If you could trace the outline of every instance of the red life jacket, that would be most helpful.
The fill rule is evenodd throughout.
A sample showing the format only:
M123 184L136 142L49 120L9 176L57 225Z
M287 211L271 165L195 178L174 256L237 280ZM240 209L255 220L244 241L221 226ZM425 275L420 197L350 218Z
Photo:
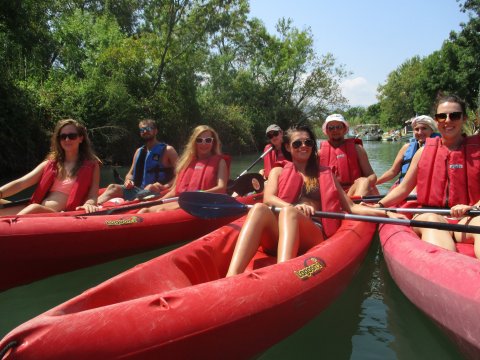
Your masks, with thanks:
M227 168L229 170L231 158L225 155L213 155L209 157L210 158L193 161L184 169L178 174L176 184L176 193L177 197L181 193L187 191L193 191L210 189L217 185L218 177L218 173L220 160L224 159L227 164Z
M442 145L441 138L427 138L421 157L418 164L417 183L417 200L420 204L424 205L440 207L451 207L458 204L473 205L480 199L480 136L474 135L475 136L466 137L458 150L450 151L447 147Z
M267 178L271 170L277 162L281 162L286 160L281 150L277 153L275 149L271 151L264 157L264 177ZM274 145L268 144L264 147L264 152L268 150L269 148L273 146Z
M96 163L93 161L84 161L84 162L79 169L72 189L68 197L65 209L67 211L73 211L77 206L81 206L85 201L91 186L94 171ZM45 198L54 182L57 175L57 163L53 161L49 160L43 170L42 176L31 199L31 203L36 203L40 204Z
M362 173L358 159L358 155L355 146L357 144L363 145L361 139L357 139L349 138L340 146L336 148L331 145L329 141L324 141L320 143L319 158L319 166L330 167L344 189L348 189L353 184L355 180L361 177Z
M303 177L296 170L292 162L287 162L283 167L282 173L280 174L278 182L278 197L290 203L295 203L299 198L303 184ZM334 212L338 212L342 211L340 200L338 196L338 192L334 182L332 171L327 167L320 167L318 175L319 187L320 191L321 207L322 211ZM339 219L320 218L325 235L329 237L334 234L339 227L341 222Z

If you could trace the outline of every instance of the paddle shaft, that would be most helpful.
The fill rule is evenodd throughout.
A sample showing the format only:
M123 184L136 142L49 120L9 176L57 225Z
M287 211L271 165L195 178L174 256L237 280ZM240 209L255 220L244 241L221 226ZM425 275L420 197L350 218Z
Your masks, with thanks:
M179 201L180 207L192 215L204 218L210 218L210 219L243 214L250 209L253 205L246 205L227 195L223 194L219 194L195 192L185 192L180 194ZM480 226L440 223L436 222L401 219L396 219L373 216L349 214L345 213L316 211L313 216L318 217L346 220L363 221L375 223L394 224L398 225L419 227L480 234ZM280 208L272 207L272 211L279 211Z
M26 198L18 200L9 202L4 204L0 204L0 209L12 207L19 205L27 204L30 200L30 198Z
M268 149L257 159L245 170L241 173L238 176L235 180L236 180L246 173L262 159L270 152L274 150L274 146L273 145Z
M164 200L146 201L130 205L115 207L110 209L102 210L95 212L83 214L82 216L89 216L106 215L110 215L119 212L121 212L148 207L155 205L159 205L163 204L177 201L179 197L171 197L173 198L162 199Z
M386 195L366 195L368 196L363 196L359 197L353 196L351 198L353 202L357 203L364 202L369 203L381 201ZM407 196L404 200L407 201L413 200L417 200L417 196L416 194L412 194Z
M374 209L393 212L398 213L411 213L415 214L428 213L432 213L444 215L450 215L451 213L450 209L446 209L426 208L376 208ZM475 216L480 215L480 210L470 210L465 213L465 215Z

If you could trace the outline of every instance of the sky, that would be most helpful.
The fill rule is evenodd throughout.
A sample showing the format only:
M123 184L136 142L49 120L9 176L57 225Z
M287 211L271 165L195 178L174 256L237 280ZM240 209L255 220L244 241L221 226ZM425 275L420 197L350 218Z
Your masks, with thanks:
M377 102L376 96L378 85L386 82L388 75L407 60L415 56L425 57L440 49L443 42L447 40L451 31L460 32L460 22L468 22L468 14L460 12L459 3L455 0L250 0L250 15L262 21L271 34L276 34L275 25L282 17L293 19L293 25L301 30L311 28L314 40L314 47L317 55L333 54L339 64L343 64L346 70L352 73L341 84L343 95L348 99L351 106L368 106Z

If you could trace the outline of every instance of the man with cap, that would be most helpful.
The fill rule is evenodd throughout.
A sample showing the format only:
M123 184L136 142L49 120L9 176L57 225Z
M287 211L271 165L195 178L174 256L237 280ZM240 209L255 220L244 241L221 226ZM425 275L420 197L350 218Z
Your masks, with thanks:
M267 127L266 131L266 135L270 142L264 147L264 153L273 147L273 150L268 152L264 157L264 168L259 171L261 175L263 175L265 179L268 179L268 176L274 164L277 162L286 161L282 151L283 139L283 131L277 124L272 124Z
M392 179L400 173L400 175L395 184L399 184L403 179L410 165L412 159L417 150L421 148L425 143L426 139L429 137L439 137L439 135L436 123L430 116L421 115L407 121L410 122L413 130L414 138L411 139L409 143L405 144L399 151L390 169L389 169L377 179L377 184L382 184Z
M379 194L375 186L376 180L376 176L369 162L367 154L360 139L346 139L345 136L349 129L349 124L341 114L332 114L327 117L322 127L324 134L328 136L328 141L324 141L320 144L319 157L319 161L320 165L330 167L345 191L350 196L361 196Z

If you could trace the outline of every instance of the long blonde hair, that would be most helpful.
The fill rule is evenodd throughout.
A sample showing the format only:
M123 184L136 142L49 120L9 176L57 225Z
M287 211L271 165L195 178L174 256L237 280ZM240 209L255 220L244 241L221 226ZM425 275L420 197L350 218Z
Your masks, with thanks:
M206 125L198 125L193 131L188 141L182 154L177 163L176 168L176 172L177 174L189 166L191 162L197 160L198 157L196 149L196 138L202 134L203 132L210 131L214 140L211 152L213 156L222 154L221 149L221 143L219 139L218 133L212 128Z
M65 152L61 145L60 138L60 133L63 128L68 125L74 125L79 136L83 137L83 141L79 145L79 152L76 164L68 175L74 177L82 165L83 162L87 160L101 162L99 158L95 154L92 148L90 140L89 140L87 131L85 126L79 122L73 119L64 119L58 121L52 134L51 141L50 151L46 158L57 163L57 167L60 177L64 178L67 174L64 166L65 156Z

